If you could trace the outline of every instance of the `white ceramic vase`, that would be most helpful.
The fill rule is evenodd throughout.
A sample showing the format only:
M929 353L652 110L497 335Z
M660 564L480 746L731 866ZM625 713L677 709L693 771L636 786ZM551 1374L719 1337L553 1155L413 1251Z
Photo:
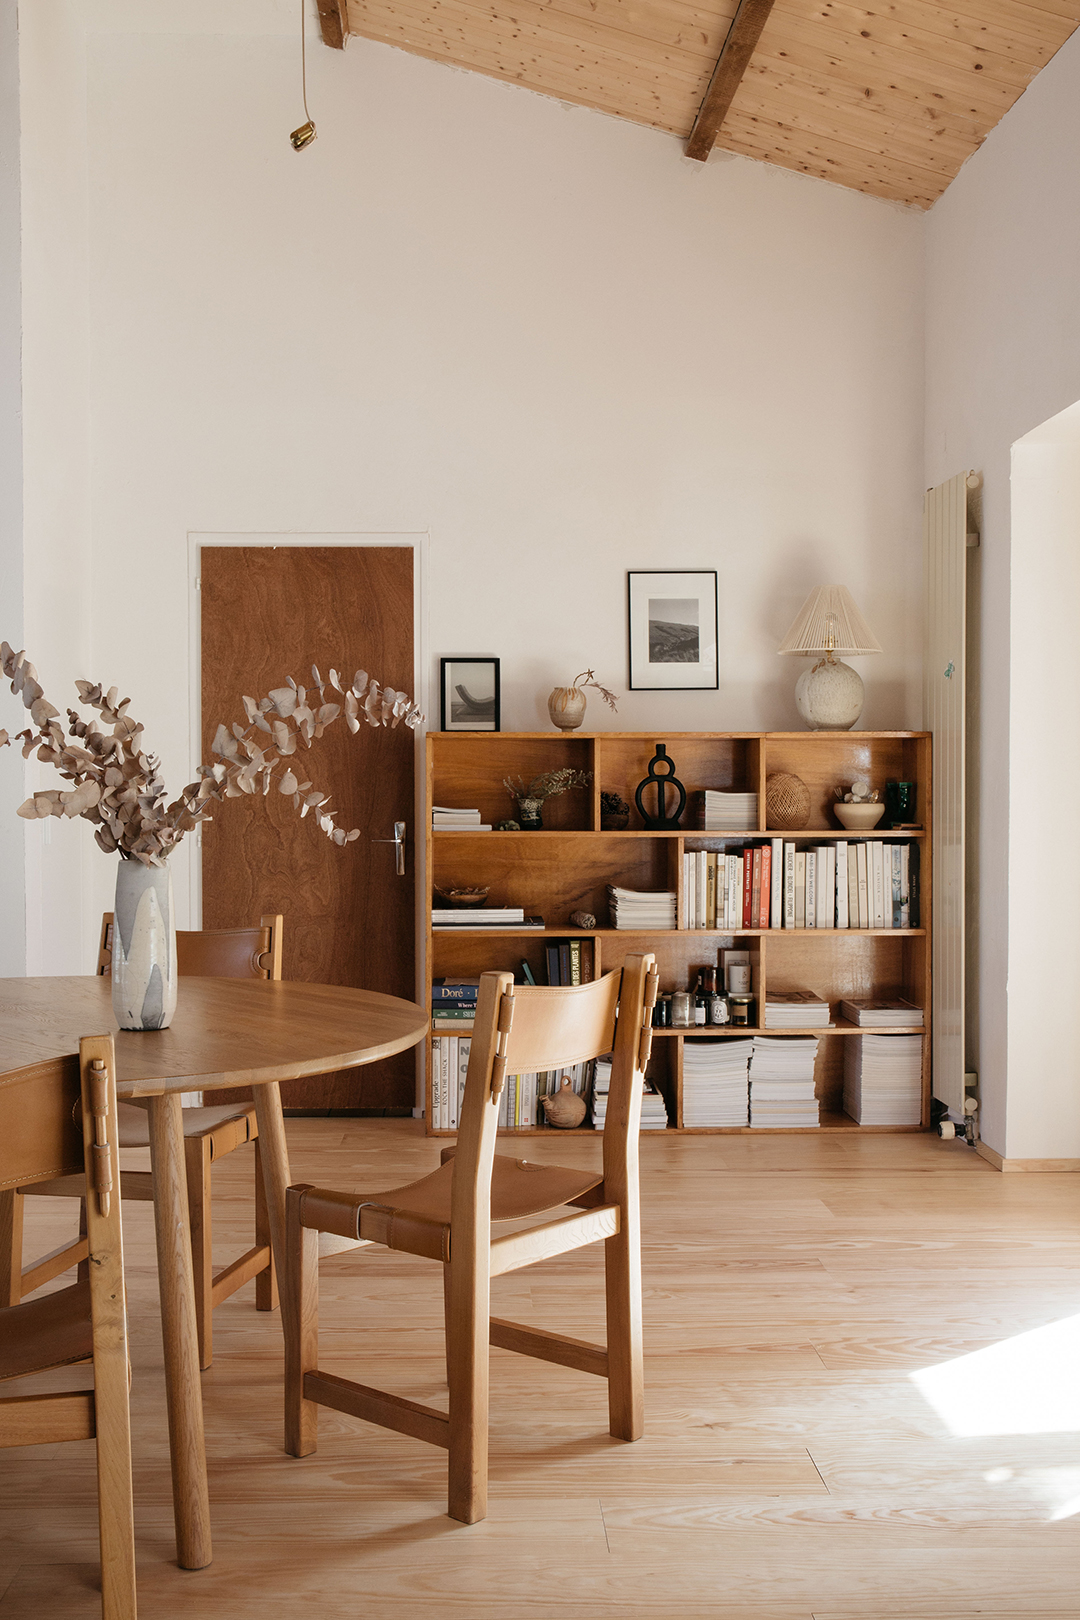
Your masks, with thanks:
M862 679L852 667L838 660L829 657L818 660L798 678L795 691L797 709L811 730L847 730L854 726L862 711L864 691Z
M556 687L549 696L548 703L549 716L554 724L562 730L577 729L582 723L586 712L587 696L584 691L576 687L566 688Z
M113 1011L122 1030L153 1030L169 1027L175 1009L177 996L177 948L170 867L147 866L137 860L121 860L118 867L115 896L111 978Z

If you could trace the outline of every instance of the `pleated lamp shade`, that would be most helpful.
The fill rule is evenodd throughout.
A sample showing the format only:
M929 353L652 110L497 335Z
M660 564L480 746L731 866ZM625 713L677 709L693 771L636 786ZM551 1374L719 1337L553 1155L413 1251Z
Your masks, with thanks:
M880 653L882 649L846 588L840 584L814 588L809 595L778 649L781 654L808 655L819 654L829 650L838 655L856 655Z

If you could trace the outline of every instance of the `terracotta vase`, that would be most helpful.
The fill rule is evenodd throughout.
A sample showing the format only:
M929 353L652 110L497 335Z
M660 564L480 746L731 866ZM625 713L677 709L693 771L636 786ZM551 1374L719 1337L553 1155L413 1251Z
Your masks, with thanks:
M566 688L555 687L548 700L549 716L556 727L565 730L577 729L584 720L587 699L584 691L575 687Z
M561 1128L574 1128L580 1125L586 1114L586 1104L584 1098L575 1093L568 1078L564 1078L558 1091L541 1099L545 1114L547 1124Z
M171 872L168 866L147 866L137 860L121 860L118 865L114 909L111 979L113 1011L122 1030L154 1030L169 1027L177 1002L177 955Z

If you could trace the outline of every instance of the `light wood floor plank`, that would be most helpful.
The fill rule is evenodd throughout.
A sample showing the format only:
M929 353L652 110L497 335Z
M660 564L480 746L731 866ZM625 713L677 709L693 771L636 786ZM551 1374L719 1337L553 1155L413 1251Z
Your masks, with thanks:
M492 1352L491 1507L484 1523L466 1528L445 1517L445 1455L334 1412L322 1413L319 1451L300 1461L283 1454L279 1319L255 1312L249 1285L215 1313L215 1364L203 1377L216 1559L208 1571L179 1572L174 1557L151 1208L125 1205L134 1376L133 1409L141 1620L266 1620L299 1609L328 1620L822 1620L1076 1620L1080 1582L1080 1447L1075 1433L954 1437L909 1374L1077 1312L1080 1259L1075 1176L1003 1177L963 1145L924 1136L838 1137L643 1139L646 1438L629 1447L609 1439L602 1382L501 1351ZM99 1608L93 1444L0 1453L0 1620L96 1620ZM366 1249L327 1260L322 1269L323 1365L436 1406L446 1406L438 1269L408 1256ZM393 1187L435 1166L439 1150L407 1121L289 1119L295 1179L368 1190ZM603 1338L602 1255L598 1248L495 1281L496 1312L583 1338ZM222 1263L248 1239L251 1155L238 1151L215 1168L215 1234ZM29 1250L53 1248L75 1224L68 1201L39 1199L27 1216ZM589 1165L600 1147L591 1137L529 1139L530 1159Z

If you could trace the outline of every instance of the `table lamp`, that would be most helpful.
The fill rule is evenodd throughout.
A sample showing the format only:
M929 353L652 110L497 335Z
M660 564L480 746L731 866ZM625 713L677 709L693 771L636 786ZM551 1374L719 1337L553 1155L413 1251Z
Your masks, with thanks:
M845 586L829 585L812 590L777 651L781 654L816 656L817 661L799 676L795 691L797 709L810 729L846 730L854 726L862 710L864 691L859 673L834 655L864 655L883 651Z

